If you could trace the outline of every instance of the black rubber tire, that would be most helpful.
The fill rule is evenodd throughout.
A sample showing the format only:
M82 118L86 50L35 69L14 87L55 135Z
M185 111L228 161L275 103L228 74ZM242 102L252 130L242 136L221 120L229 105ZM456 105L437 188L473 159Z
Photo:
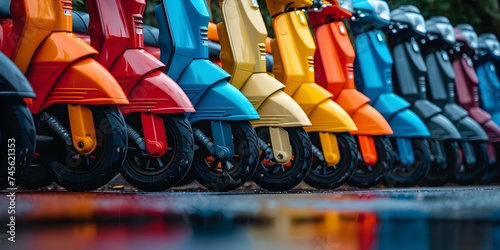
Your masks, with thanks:
M161 115L164 122L168 148L166 153L160 157L152 157L143 155L143 151L139 149L137 144L129 138L128 149L126 159L120 172L123 177L132 185L137 188L144 191L163 191L175 185L182 180L189 170L194 157L194 139L192 129L188 120L182 115ZM144 136L140 114L131 114L126 117L126 123L142 136Z
M196 171L196 180L205 187L210 190L220 192L230 191L238 188L251 179L255 171L259 154L256 133L254 129L248 121L233 121L228 123L231 127L235 149L234 150L234 157L228 161L219 161L211 155L207 148L195 137L195 143L197 147L194 157L193 166ZM207 137L212 141L212 133L210 121L202 121L192 124L193 129L199 129L204 132ZM227 169L223 169L223 165L227 168L228 164L232 164L234 167Z
M495 155L495 160L497 161L489 163L488 169L487 170L484 174L481 180L482 185L483 184L489 184L500 181L500 143L498 142L494 142L496 143L492 143Z
M389 139L385 136L377 136L373 137L377 151L378 159L374 166L367 166L362 159L360 151L360 159L357 164L356 171L348 182L349 185L361 188L367 188L376 186L381 184L385 179L387 175L391 172L393 164L394 159L392 146Z
M458 184L465 185L469 185L474 184L479 182L484 175L488 168L489 162L489 156L486 145L485 141L472 141L471 143L474 151L476 160L471 166L467 165L465 158L462 162L461 166L460 171L456 176L454 182Z
M313 153L313 158L310 171L304 181L309 185L315 188L322 189L334 189L339 187L346 183L351 177L355 171L358 159L358 154L356 142L353 136L348 133L338 133L336 135L341 156L340 160L336 166L328 166L325 161L320 161ZM318 132L308 133L312 143L316 147L321 150L321 144Z
M286 191L295 187L306 178L307 175L310 170L312 161L312 146L310 138L303 128L299 127L294 127L290 128L283 128L288 132L292 150L292 159L290 162L290 166L286 167L280 164L266 160L265 161L266 152L261 152L258 165L253 180L256 184L265 189L271 191ZM272 147L268 127L262 127L257 129L257 135L266 143ZM279 174L276 170L280 170ZM266 164L270 162L273 164Z
M431 166L430 151L429 144L425 139L419 138L412 138L411 140L414 156L414 163L409 166L405 166L400 162L398 157L394 157L394 163L392 171L389 174L386 179L387 185L391 187L412 187L417 185L425 178L429 171ZM400 155L399 154L395 138L391 138L391 142L396 155Z
M440 163L433 161L432 154L435 149L435 140L433 143L432 139L427 139L430 146L431 152L431 168L429 172L422 182L426 185L433 186L441 186L453 181L460 170L461 160L458 143L457 141L453 140L438 141L439 145L443 147L443 149L446 154L446 162Z
M196 171L194 167L190 167L187 173L182 180L175 185L177 187L184 186L193 183L196 179Z
M96 189L106 184L118 173L125 158L127 147L127 138L125 121L117 106L112 105L110 106L86 106L92 111L98 145L94 151L90 154L82 157L78 154L73 156L66 149L66 145L60 137L58 136L45 124L44 132L55 139L51 143L50 150L46 151L41 154L42 159L50 166L56 177L56 182L69 191L88 191ZM65 128L70 128L69 124L68 113L66 105L59 105L49 108L47 112L58 119ZM86 164L82 164L86 160Z
M1 148L0 153L1 157L0 172L0 189L13 188L20 184L20 180L29 167L35 151L36 135L34 123L32 115L22 99L12 99L0 101L0 114L4 122L0 123L0 136Z

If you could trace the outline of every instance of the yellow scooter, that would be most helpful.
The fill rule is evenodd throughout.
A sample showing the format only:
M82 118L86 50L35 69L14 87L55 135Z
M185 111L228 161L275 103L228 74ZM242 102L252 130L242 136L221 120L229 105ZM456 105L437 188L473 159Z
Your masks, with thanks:
M312 144L313 160L311 170L305 179L306 183L317 188L336 188L347 182L354 172L357 162L357 148L354 138L348 133L357 129L353 121L343 109L331 100L332 95L314 82L314 74L310 81L304 81L304 72L299 63L292 65L294 67L292 75L277 72L277 79L286 84L286 87L266 73L266 56L265 45L267 34L257 1L220 0L223 22L218 24L218 31L221 47L220 58L224 69L232 74L232 83L236 86L257 106L261 100L274 100L273 96L279 94L283 98L277 102L272 102L268 109L267 114L263 116L258 108L261 120L256 122L255 126L277 126L284 127L289 126L285 120L279 124L269 124L270 118L289 116L289 114L307 114L312 124L304 128L311 138ZM256 173L255 180L258 184L260 175L267 173L267 167L261 164ZM279 177L284 181L290 179L285 172ZM287 54L291 55L301 56L294 51ZM278 127L276 132L288 130ZM263 117L268 117L268 121L263 121ZM287 81L293 77L297 80ZM264 131L268 130L264 129L257 132Z

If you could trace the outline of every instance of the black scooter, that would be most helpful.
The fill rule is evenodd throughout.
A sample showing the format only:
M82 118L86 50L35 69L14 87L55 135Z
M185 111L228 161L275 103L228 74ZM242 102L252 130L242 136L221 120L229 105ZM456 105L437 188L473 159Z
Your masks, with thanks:
M460 172L455 178L455 182L461 184L472 184L480 180L486 171L489 165L488 154L486 143L488 136L478 123L469 116L467 111L455 103L455 75L451 61L447 51L452 50L456 40L453 27L447 17L441 16L435 16L426 21L426 26L427 30L426 39L419 40L421 49L427 66L427 98L438 106L443 110L443 114L454 123L462 137L459 145L461 150L462 158L462 164Z
M443 185L450 181L453 181L460 170L461 162L460 152L458 142L462 138L459 132L452 122L442 114L442 109L430 102L427 98L426 80L427 70L426 64L422 56L418 40L425 39L425 21L417 7L409 5L402 5L391 12L391 23L385 31L394 60L393 73L394 91L411 104L411 110L415 112L424 122L431 133L431 137L428 140L431 151L431 168L427 176L423 182L428 185Z
M0 52L0 116L4 120L0 124L0 138L1 144L0 154L2 159L0 165L0 189L13 188L22 183L22 176L28 169L34 155L36 136L34 122L32 115L23 98L34 98L35 94L29 82L13 62L6 56Z

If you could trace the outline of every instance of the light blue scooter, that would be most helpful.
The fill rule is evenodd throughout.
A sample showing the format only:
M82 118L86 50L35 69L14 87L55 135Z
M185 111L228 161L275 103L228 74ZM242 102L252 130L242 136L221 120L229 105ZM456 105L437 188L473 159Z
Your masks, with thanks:
M388 122L395 133L389 136L395 152L395 163L392 171L389 175L387 180L390 185L401 186L414 186L426 177L431 165L429 143L424 139L430 137L430 133L423 121L410 109L410 103L393 93L392 74L393 59L386 42L382 29L390 24L390 11L386 2L382 0L369 1L365 0L353 0L355 20L350 21L350 26L355 36L355 46L356 58L354 66L355 70L355 82L358 89L370 98L370 104L381 113Z
M167 65L167 74L178 83L188 96L195 107L196 113L185 114L193 126L196 148L193 164L197 181L205 187L214 191L229 191L241 186L252 177L258 163L259 155L259 150L256 132L248 120L259 119L259 115L250 102L242 93L229 82L231 76L222 69L208 60L208 28L209 16L208 7L205 0L194 0L172 1L162 0L160 5L154 7L159 29L158 41L161 52L161 61Z

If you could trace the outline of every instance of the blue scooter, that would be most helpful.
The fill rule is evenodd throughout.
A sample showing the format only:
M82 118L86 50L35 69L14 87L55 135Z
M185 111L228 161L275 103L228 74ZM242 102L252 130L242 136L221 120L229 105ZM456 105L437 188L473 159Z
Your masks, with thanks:
M476 72L479 82L479 101L482 108L491 115L491 120L500 125L500 85L499 74L497 69L500 62L500 44L496 36L491 33L480 34L478 38L478 47L477 54L474 58L474 64L476 68ZM495 181L498 177L500 173L500 168L498 167L498 163L500 160L500 148L497 143L496 143L489 147L490 153L490 161L491 166L497 165L497 166L490 168L491 171L483 177L483 182L488 182Z
M35 98L35 93L30 84L26 78L12 61L0 51L0 117L5 120L0 125L0 139L1 145L0 154L2 158L0 165L0 190L10 187L14 188L18 185L23 186L29 185L30 180L25 178L35 151L36 135L33 117L23 98ZM49 183L54 179L49 178Z
M479 87L480 103L481 107L491 115L494 122L500 125L500 82L497 67L500 62L500 44L496 36L491 33L480 34L478 38L478 52L477 57L475 57L474 63L479 82Z
M459 131L462 137L459 145L461 150L463 160L460 172L455 178L455 182L461 184L472 184L480 180L486 171L489 165L488 152L486 144L488 137L486 133L478 123L470 117L467 111L455 103L455 75L451 61L447 51L453 48L456 38L450 21L445 16L437 16L431 18L426 21L427 32L426 39L420 39L420 48L425 59L427 69L427 80L428 98L442 109L445 116L452 121Z
M158 41L161 53L160 59L167 67L167 74L178 83L188 96L195 107L196 113L186 114L193 128L195 143L198 148L195 152L193 164L197 181L208 189L216 191L229 191L241 186L252 177L259 160L259 149L256 132L248 120L255 120L260 118L257 112L248 99L236 88L229 81L231 76L222 69L208 60L208 34L209 10L205 0L170 1L162 0L160 5L154 7L159 29Z
M390 137L392 146L395 150L395 162L392 170L387 179L388 184L395 186L414 186L424 179L429 171L431 164L429 145L425 138L430 137L430 133L424 123L410 108L410 104L398 95L394 94L393 90L391 69L393 65L393 60L383 33L380 29L387 27L390 23L390 10L386 2L382 0L369 1L365 0L354 0L354 18L350 22L351 30L355 36L355 43L356 57L354 67L356 87L370 98L370 104L380 112L389 123L394 132Z
M450 181L453 181L460 170L461 163L461 159L458 142L462 138L459 132L452 122L442 114L442 109L430 102L427 98L426 78L427 72L427 68L417 41L419 39L425 39L426 30L425 25L425 21L420 12L415 6L407 5L402 5L391 12L391 24L385 30L394 60L393 72L394 90L398 94L411 104L411 110L415 112L424 122L431 133L431 137L428 140L431 151L431 168L427 176L424 180L427 185L443 185Z

